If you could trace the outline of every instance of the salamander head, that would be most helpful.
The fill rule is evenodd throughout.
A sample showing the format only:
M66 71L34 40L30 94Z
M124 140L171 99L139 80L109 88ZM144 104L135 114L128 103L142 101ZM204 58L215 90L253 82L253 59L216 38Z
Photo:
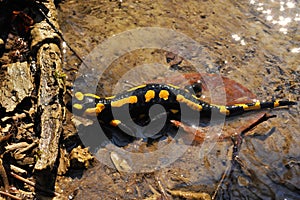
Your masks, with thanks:
M103 111L100 109L104 109L96 105L96 100L99 99L100 99L100 97L96 95L87 93L88 94L84 94L80 92L76 92L72 99L72 101L69 101L67 104L67 108L75 114L80 116L84 116L86 114L97 113Z

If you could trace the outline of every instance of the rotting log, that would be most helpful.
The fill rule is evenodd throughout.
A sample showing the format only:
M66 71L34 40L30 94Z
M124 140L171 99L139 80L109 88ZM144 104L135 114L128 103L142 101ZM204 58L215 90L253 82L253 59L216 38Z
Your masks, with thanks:
M55 5L53 0L49 0L44 2L38 6L37 5L37 9L39 9L40 18L44 19L38 23L35 23L30 33L32 38L31 45L31 49L33 52L37 52L38 50L43 44L48 43L54 43L60 46L61 38L59 37L59 33L56 31L59 31L59 26L57 20L58 19Z
M36 23L31 31L32 41L31 46L32 52L36 52L36 57L37 75L36 80L38 95L37 93L38 120L37 124L40 136L39 143L39 147L40 155L34 167L36 181L39 187L47 188L53 191L56 171L55 166L59 150L59 139L62 132L62 124L65 118L64 113L63 98L65 90L64 86L64 82L62 74L62 65L60 45L60 39L57 33L59 29L57 22L57 15L55 6L53 1L42 2L46 9L40 10L42 21L38 23Z
M38 93L38 99L37 104L38 108L38 112L40 115L40 136L39 149L41 153L40 157L37 161L35 166L35 170L43 170L48 168L52 169L57 158L58 150L59 138L62 131L62 124L64 116L64 112L62 104L63 94L63 88L61 88L61 83L58 71L62 71L61 70L60 50L56 44L49 43L42 45L37 54L37 64L40 70L40 81Z

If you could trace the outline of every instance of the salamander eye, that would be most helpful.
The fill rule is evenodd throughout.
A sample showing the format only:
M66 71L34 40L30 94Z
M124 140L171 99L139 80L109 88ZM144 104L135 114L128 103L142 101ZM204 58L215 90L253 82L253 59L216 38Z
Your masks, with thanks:
M186 86L185 89L187 89L190 93L195 94L195 96L199 97L197 98L201 97L202 93L202 84L199 80L198 82L191 85Z

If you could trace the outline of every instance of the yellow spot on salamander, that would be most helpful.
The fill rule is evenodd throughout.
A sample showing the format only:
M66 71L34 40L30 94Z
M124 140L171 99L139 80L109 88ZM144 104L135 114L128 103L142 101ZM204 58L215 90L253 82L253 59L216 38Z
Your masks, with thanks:
M246 104L234 104L234 105L239 107L243 107L243 110L246 111L250 110L248 105Z
M277 101L274 101L274 108L277 107L281 106L280 105L279 100L275 100Z
M126 91L130 91L128 92L133 91L134 91L138 89L146 87L145 83L144 85L140 85L132 88Z
M113 99L117 96L108 96L110 97L105 97L105 99L109 100L112 99Z
M258 101L256 101L254 105L249 106L249 109L252 110L256 110L261 109L260 102Z
M191 108L198 111L200 111L204 108L202 106L190 100L185 98L184 96L179 94L179 95L176 96L176 100L179 102L185 103L186 104Z
M86 115L92 116L95 115L99 114L105 107L105 105L101 103L98 103L95 108L87 108L84 113Z
M75 95L76 99L80 101L82 101L84 98L84 94L80 92L76 92Z
M155 91L153 90L148 90L145 95L145 102L148 102L155 97Z
M78 110L84 109L82 108L84 107L80 104L74 104L73 107Z
M170 111L174 114L178 113L180 111L176 109L171 109Z
M101 111L102 113L102 111L105 107L105 105L101 103L98 103L96 106L96 114L99 114Z
M224 114L225 115L230 115L230 111L225 107L227 106L218 106L219 108L220 113Z
M121 122L120 120L112 120L110 123L110 125L115 126L115 127L119 125Z
M166 90L161 90L159 94L159 97L165 100L167 100L169 96L169 92Z
M100 99L100 97L94 94L90 93L86 93L85 95L84 93L84 96L91 97L96 99Z
M97 112L96 113L96 108L87 108L84 113L84 115L93 116L95 116Z
M129 99L129 103L134 104L132 103L137 103L138 99L137 96L130 96Z
M175 89L180 89L180 87L170 84L167 84L170 86Z
M130 104L137 103L138 99L137 96L129 96L129 97L121 99L116 101L112 101L111 104L112 107L120 107L126 104Z
M192 93L192 97L196 99L197 100L201 99L200 98L193 94Z
M260 102L258 101L254 102L256 103L250 104L235 104L235 106L238 106L243 107L244 111L258 110L261 109Z

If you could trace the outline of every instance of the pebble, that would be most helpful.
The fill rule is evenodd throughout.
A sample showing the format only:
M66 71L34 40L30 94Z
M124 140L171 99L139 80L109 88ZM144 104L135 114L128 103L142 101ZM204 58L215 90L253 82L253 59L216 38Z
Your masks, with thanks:
M110 157L111 155L111 159L116 168L119 172L126 171L124 172L128 172L132 171L131 167L129 165L126 160L122 158L115 152L111 152Z
M245 177L239 176L238 179L238 184L241 186L245 187L249 185L249 179L248 181Z

